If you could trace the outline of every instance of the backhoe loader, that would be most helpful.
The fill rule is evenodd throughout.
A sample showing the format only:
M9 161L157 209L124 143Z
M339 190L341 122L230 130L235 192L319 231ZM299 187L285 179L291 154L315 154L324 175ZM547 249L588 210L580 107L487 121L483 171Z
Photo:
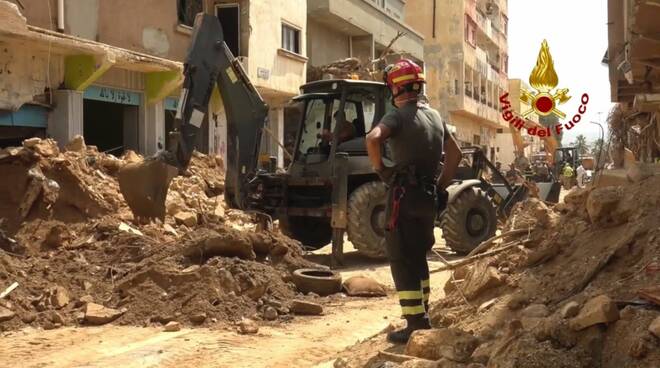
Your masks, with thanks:
M291 164L285 174L258 169L259 144L267 119L268 108L237 59L233 56L224 42L221 26L217 18L211 15L199 14L195 20L192 41L184 67L184 80L174 130L170 133L172 146L141 163L127 166L118 173L121 191L136 217L164 217L166 196L170 180L177 171L184 172L189 164L194 144L207 108L212 90L217 85L227 113L227 151L225 200L230 207L260 212L280 220L280 229L309 248L320 248L332 242L333 262L341 262L345 233L359 252L370 257L385 256L384 235L386 188L371 168L364 143L366 134L392 107L390 91L384 83L358 80L324 80L308 83L300 87L301 94L293 99L302 106L303 115L300 121ZM453 234L447 244L461 253L467 252L494 234L497 222L494 199L498 196L496 190L487 191L483 181L474 176L471 180L458 180L448 189L449 197L443 225L444 232ZM514 196L511 187L501 200L511 206L508 196ZM525 195L517 189L514 197L518 200ZM480 176L481 168L476 167L472 172ZM482 164L484 155L477 161Z

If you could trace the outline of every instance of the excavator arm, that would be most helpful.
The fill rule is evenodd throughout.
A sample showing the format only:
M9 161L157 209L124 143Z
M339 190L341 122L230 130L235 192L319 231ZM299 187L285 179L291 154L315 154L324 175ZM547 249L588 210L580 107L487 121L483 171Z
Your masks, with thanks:
M119 172L119 183L122 194L136 217L163 218L165 213L165 200L171 179L176 170L180 173L185 172L189 164L205 118L208 114L209 102L213 89L217 86L224 104L227 120L227 153L225 195L230 206L242 208L246 207L247 184L256 171L259 145L268 114L268 107L250 81L240 62L232 55L224 40L221 24L215 16L199 13L195 20L191 43L184 66L184 80L175 121L175 130L170 132L171 146L141 163L126 166Z

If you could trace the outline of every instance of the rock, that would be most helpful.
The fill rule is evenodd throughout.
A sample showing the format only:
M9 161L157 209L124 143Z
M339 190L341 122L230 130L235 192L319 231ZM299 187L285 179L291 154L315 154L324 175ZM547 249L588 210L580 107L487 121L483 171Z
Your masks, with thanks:
M8 321L14 318L15 317L15 313L11 310L2 306L0 306L0 322L3 322Z
M122 160L127 163L137 163L143 161L143 158L133 150L127 150L122 157Z
M295 314L304 315L320 315L323 313L323 309L322 305L315 303L299 300L293 300L290 307L290 311Z
M388 295L384 286L373 279L365 276L355 276L350 278L343 282L342 288L346 291L347 295L352 296L372 297L383 296Z
M567 303L562 307L560 311L560 315L565 319L574 317L578 314L580 310L580 304L574 301L572 301Z
M190 321L195 324L201 324L206 320L207 316L207 314L202 312L203 313L200 313L194 314L189 317Z
M607 295L600 295L587 301L577 316L570 320L570 325L573 330L578 331L597 324L613 322L619 319L619 312L615 303Z
M656 317L651 323L648 328L649 332L650 332L655 336L660 339L660 316L658 317Z
M86 291L90 290L93 286L94 285L90 282L86 280L84 281L83 282L83 287L85 291Z
M253 320L244 318L240 321L238 325L239 333L244 334L255 334L259 331L259 326Z
M215 208L213 213L217 218L222 219L225 217L225 210L223 205L221 201L219 201Z
M23 147L28 148L32 148L36 146L42 140L38 137L31 137L33 138L25 139L22 143Z
M48 316L48 319L55 324L65 325L65 318L59 313L55 311L51 311Z
M470 334L460 330L452 328L442 329L416 330L411 336L405 348L405 354L421 358L432 360L437 360L443 358L458 362L467 362L472 354L479 344L477 339Z
M481 261L482 262L477 262L467 275L463 287L463 291L468 299L473 299L486 290L500 286L504 283L504 279L495 267L489 266L487 262Z
M108 155L98 160L98 165L105 169L106 170L110 173L116 173L120 168L124 166L125 163L121 160L120 160L113 156L109 155Z
M80 302L84 304L88 303L92 303L94 302L94 298L90 295L83 295L79 300Z
M72 140L68 142L65 146L66 151L77 152L82 153L86 152L87 147L86 146L83 136L79 135L75 135Z
M530 298L526 295L518 293L519 294L514 294L509 300L507 303L507 307L511 310L517 310L521 308L527 304Z
M612 186L625 186L629 184L629 181L626 170L622 169L615 169L613 170L605 170L600 172L596 177L592 185L593 188L602 188Z
M181 251L184 256L191 257L199 257L201 253L206 257L220 256L227 257L237 257L244 259L252 260L256 259L256 255L248 237L244 235L240 232L232 229L227 229L228 231L220 233L212 230L206 230L198 232L198 236L182 247ZM262 293L256 299L264 294Z
M180 331L181 327L179 323L175 321L170 321L164 326L163 331L168 332L173 332Z
M399 365L400 368L439 368L439 366L437 362L432 360L422 359L412 359L404 362Z
M194 227L197 223L198 219L197 218L197 214L196 214L192 212L184 211L180 211L174 215L174 218L177 224L182 224L189 227Z
M48 157L55 156L59 154L59 149L55 141L51 139L42 140L32 147L35 152L44 157Z
M646 179L654 175L654 171L651 165L639 162L635 162L630 164L626 171L626 175L628 179L634 183L636 183Z
M163 226L163 230L167 233L168 233L176 237L178 237L178 233L172 226L168 224L164 224Z
M93 303L87 303L85 307L85 314L84 319L86 323L93 325L102 325L113 321L125 313L125 310L118 310L110 308L107 308L101 305Z
M47 320L42 323L42 328L45 330L52 330L61 327L61 325L60 324L52 323L52 322Z
M575 187L566 194L563 201L573 209L578 209L584 207L591 189L589 188L583 188Z
M479 345L474 351L471 356L471 360L476 363L488 364L490 357L493 353L495 346L495 341L489 341Z
M536 318L540 318L547 317L550 313L550 312L547 307L543 304L530 304L529 306L524 309L521 313L522 317Z
M26 312L20 317L22 322L27 324L31 323L35 321L37 317L37 314L32 312Z
M641 337L636 337L630 346L628 351L628 355L634 358L638 359L642 359L647 356L649 352L655 349L655 343L656 342L652 341L653 337L647 336L639 336Z
M52 306L58 309L65 307L70 301L69 295L67 290L60 286L57 286L50 290L50 296L49 301Z
M610 213L617 207L617 205L622 198L623 192L621 187L605 187L601 188L596 188L590 192L586 203L586 207L589 218L592 223L607 222Z
M121 222L118 227L118 230L129 233L135 235L143 236L143 233L140 231L123 222Z
M270 306L266 306L263 311L263 316L266 320L270 320L271 321L277 319L278 315L277 310L274 308Z

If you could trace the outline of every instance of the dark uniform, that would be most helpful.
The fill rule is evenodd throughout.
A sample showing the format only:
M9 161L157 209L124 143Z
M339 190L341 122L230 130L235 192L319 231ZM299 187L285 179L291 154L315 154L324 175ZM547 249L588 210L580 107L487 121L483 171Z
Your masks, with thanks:
M430 296L429 271L426 255L435 242L433 231L436 212L436 198L435 185L439 170L443 149L443 144L448 138L445 127L438 112L427 105L411 102L383 117L381 123L389 128L391 132L388 142L395 164L395 175L389 183L386 223L386 241L393 279L398 293L403 315L407 319L427 318L429 294Z

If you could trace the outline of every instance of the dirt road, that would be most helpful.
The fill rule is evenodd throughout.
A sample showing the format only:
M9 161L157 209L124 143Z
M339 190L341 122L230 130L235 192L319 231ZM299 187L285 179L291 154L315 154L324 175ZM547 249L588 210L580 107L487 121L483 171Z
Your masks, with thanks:
M296 317L293 321L275 326L263 326L257 335L239 335L230 328L215 330L198 328L194 329L183 329L177 332L164 332L159 328L151 328L108 326L88 328L64 328L48 331L30 329L6 333L0 338L0 366L25 367L252 367L297 367L330 366L337 353L361 340L372 336L386 328L391 321L397 321L400 313L394 293L390 293L389 297L372 299L360 298L335 299L332 303L324 305L326 315L315 317ZM387 263L367 263L353 253L348 253L347 258L348 267L341 272L345 278L358 274L368 275L387 285L393 286ZM433 298L439 298L448 273L435 273L431 281ZM442 264L436 260L431 260L432 269Z

